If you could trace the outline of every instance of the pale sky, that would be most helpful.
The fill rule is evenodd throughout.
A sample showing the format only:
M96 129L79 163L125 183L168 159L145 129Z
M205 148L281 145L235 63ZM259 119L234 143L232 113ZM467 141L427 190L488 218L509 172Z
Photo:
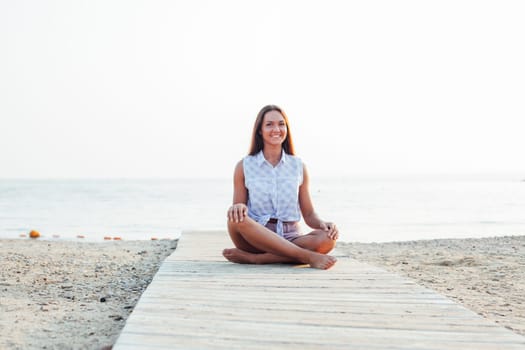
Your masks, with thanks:
M278 104L288 113L298 153L313 173L320 176L378 173L525 172L525 1L422 1L128 1L88 1L0 0L0 178L53 177L97 178L112 177L231 177L235 163L247 153L255 115L264 104Z

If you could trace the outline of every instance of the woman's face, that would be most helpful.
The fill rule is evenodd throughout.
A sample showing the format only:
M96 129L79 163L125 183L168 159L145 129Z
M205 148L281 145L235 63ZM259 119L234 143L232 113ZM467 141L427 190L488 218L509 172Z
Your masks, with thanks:
M261 132L263 140L265 145L281 145L286 138L287 134L287 130L286 123L283 116L279 111L273 110L268 112L264 115L263 122L261 126Z

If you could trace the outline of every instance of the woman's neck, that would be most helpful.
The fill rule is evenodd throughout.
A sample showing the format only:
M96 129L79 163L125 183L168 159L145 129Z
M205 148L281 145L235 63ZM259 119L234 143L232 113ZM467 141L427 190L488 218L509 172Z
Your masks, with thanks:
M281 146L277 147L270 147L266 146L263 150L263 154L265 158L268 162L274 166L278 164L281 159L282 153L282 148Z

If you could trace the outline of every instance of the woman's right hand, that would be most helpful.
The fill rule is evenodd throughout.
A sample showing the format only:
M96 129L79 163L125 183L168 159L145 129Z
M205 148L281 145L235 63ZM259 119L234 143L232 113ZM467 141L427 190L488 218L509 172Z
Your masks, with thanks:
M247 208L246 204L242 203L236 203L231 206L228 210L228 217L231 222L242 222L247 214L248 209Z

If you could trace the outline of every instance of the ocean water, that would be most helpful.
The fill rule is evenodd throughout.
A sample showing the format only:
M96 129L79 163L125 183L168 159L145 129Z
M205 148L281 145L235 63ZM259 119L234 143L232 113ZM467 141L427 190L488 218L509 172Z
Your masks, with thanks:
M0 238L17 238L33 229L38 230L45 239L65 239L78 240L77 235L83 235L85 240L103 240L104 236L118 236L124 239L176 238L185 230L226 229L226 208L232 203L232 179L112 179L108 180L0 180ZM339 226L342 241L378 242L421 239L482 237L525 234L525 182L518 176L464 176L442 176L352 177L311 180L311 193L315 208L323 219L335 222ZM303 231L308 228L302 223Z

